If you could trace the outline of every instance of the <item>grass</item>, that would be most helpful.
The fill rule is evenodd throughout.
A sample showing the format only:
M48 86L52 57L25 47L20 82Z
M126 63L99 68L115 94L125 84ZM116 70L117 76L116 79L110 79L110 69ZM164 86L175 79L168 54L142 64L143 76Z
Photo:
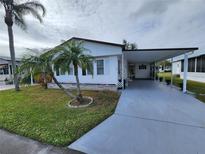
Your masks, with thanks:
M39 86L31 87L24 88L19 92L15 92L14 90L0 91L0 127L14 133L34 139L42 142L59 146L64 146L70 144L108 117L114 112L119 96L117 93L108 91L101 92L95 91L83 91L83 94L94 98L94 104L87 108L75 109L66 108L66 104L69 99L62 91L58 90L51 89L45 90Z
M199 82L188 80L187 83L187 89L192 92L196 93L196 98L202 101L203 102L205 102L205 96L201 96L198 94L205 94L205 83ZM178 77L174 76L173 79L173 84L176 86L180 87L180 84L184 81ZM166 79L171 79L171 74L170 72L166 72L164 73L158 73L158 76L161 77L162 77Z

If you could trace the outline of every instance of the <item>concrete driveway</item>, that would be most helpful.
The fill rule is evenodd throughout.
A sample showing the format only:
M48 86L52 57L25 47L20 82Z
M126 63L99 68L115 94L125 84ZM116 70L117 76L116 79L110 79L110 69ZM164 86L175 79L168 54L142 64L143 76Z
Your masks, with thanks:
M102 123L69 146L70 148L92 154L124 154L126 153L133 154L205 154L205 105L196 99L188 95L184 94L169 86L164 85L157 82L149 81L136 81L131 84L129 88L123 91L114 115L113 115Z

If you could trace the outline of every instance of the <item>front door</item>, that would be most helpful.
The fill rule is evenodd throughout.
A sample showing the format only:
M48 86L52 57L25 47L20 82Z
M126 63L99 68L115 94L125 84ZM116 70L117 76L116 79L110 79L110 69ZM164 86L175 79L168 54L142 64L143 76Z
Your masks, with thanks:
M135 64L129 64L129 65L128 69L129 67L128 74L129 79L132 79L132 81L135 77Z
M142 63L134 65L136 66L135 69L135 78L138 79L150 79L150 65L145 63Z

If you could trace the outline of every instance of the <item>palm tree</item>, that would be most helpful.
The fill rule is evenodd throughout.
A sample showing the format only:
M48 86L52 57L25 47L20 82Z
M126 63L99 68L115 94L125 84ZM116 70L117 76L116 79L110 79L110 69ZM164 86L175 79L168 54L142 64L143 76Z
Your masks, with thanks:
M129 42L125 39L123 39L123 45L124 45L123 49L126 50L136 50L137 48L137 44L135 43L131 43Z
M16 71L15 51L14 46L14 41L13 30L12 28L14 23L19 26L24 30L26 29L26 25L24 20L24 16L28 14L31 14L41 22L42 22L42 18L40 17L44 16L46 11L43 5L40 3L36 1L28 1L24 3L19 3L19 1L17 0L0 0L0 5L3 5L5 11L5 15L4 19L6 24L8 28L9 44L11 60L12 60L12 66L14 77L14 82L16 91L18 91L19 90L18 75ZM39 14L38 10L40 10L42 11L42 15Z
M61 89L69 96L73 98L75 98L75 96L70 92L63 87L58 81L55 77L52 67L53 63L52 64L53 55L49 54L49 51L48 53L42 54L41 55L37 53L33 54L28 54L23 57L21 64L18 71L20 72L24 72L25 73L25 77L33 75L43 75L44 88L47 89L48 86L46 85L48 84L47 77L50 76L56 84Z
M76 80L77 90L77 94L76 99L78 102L82 102L83 99L80 87L80 83L78 73L78 69L79 67L83 69L83 70L87 70L93 73L93 67L92 63L93 59L94 58L89 55L83 53L85 52L83 51L88 50L83 47L83 42L79 41L74 41L74 40L67 42L58 47L57 47L54 49L56 57L54 60L54 67L55 69L59 69L59 68L64 72L69 71L71 65L73 65L74 69L74 73Z

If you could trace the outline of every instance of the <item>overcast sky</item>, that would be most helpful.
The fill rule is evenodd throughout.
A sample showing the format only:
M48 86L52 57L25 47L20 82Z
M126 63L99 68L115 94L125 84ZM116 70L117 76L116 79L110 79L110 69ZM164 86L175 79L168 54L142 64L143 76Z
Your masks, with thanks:
M201 52L205 47L204 43L205 39L205 0L41 0L47 10L47 13L42 24L41 24L31 16L27 16L26 19L28 26L27 32L23 31L18 27L14 26L15 45L17 57L21 56L26 52L25 48L35 48L40 49L53 47L59 44L62 40L66 40L73 36L121 43L123 38L131 42L136 42L139 48L151 48L174 47L190 47L195 46L200 47ZM0 6L0 56L9 56L7 27L6 26L3 19L4 15L3 8Z

